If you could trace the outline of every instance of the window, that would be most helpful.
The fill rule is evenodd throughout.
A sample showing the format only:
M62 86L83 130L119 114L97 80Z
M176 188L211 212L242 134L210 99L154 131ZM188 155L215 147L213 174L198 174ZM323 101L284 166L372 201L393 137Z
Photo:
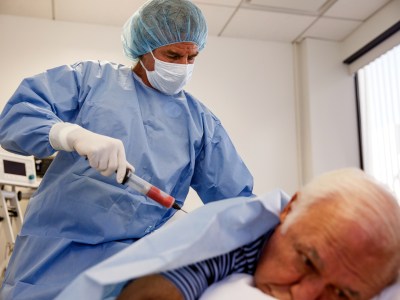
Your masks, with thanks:
M394 48L356 72L357 74L358 95L361 131L362 164L365 171L387 185L396 195L400 202L400 44Z

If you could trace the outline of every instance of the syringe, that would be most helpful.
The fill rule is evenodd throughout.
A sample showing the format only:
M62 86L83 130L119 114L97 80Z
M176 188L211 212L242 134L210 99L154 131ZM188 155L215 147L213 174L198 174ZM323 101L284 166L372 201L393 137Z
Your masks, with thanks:
M128 184L132 188L141 193L152 199L162 205L168 208L173 208L178 210L182 210L183 212L188 213L184 210L176 203L175 198L156 187L143 179L134 174L130 169L128 169L122 182L122 184Z

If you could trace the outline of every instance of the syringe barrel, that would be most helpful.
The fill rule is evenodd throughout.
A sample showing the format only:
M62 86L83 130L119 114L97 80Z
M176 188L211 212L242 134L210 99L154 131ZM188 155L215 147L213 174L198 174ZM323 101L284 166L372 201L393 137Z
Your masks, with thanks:
M143 194L162 205L168 208L171 208L175 202L175 198L166 193L143 179L139 177L132 172L128 173L128 178L127 183L130 187Z
M137 191L145 195L148 193L152 185L146 181L139 177L133 173L130 173L129 176L128 181L128 185Z

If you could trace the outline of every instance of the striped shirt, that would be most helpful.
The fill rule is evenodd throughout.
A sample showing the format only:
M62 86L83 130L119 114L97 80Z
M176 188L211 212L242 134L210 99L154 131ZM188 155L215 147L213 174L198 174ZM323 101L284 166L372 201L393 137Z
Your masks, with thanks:
M236 273L244 273L254 275L258 259L265 243L270 237L273 231L271 230L254 241L225 254L183 267L174 270L160 273L165 277L171 281L181 292L185 300L191 300L198 299L203 292L212 284L223 279L229 275Z

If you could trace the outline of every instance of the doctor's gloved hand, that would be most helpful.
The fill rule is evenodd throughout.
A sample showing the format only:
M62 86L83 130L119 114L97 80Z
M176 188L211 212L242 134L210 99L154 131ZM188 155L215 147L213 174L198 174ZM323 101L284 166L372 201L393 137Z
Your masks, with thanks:
M125 175L127 168L134 172L134 167L128 163L126 159L124 146L121 140L98 134L85 129L76 124L66 123L57 123L51 127L49 137L50 143L55 150L75 151L82 156L86 156L91 167L96 169L104 176L109 176L115 172L117 173L116 177L118 182L121 183Z

